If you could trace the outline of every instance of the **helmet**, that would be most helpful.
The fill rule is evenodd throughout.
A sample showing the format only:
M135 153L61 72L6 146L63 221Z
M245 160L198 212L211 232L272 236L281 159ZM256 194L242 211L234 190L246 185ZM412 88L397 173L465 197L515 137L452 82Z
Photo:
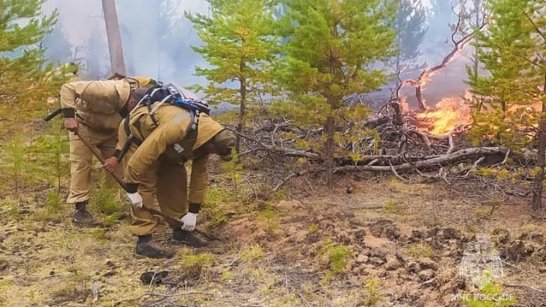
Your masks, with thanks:
M232 158L232 149L235 147L237 138L233 132L228 130L224 129L214 136L211 140L212 145L215 147L215 150L222 160L226 161L230 161Z

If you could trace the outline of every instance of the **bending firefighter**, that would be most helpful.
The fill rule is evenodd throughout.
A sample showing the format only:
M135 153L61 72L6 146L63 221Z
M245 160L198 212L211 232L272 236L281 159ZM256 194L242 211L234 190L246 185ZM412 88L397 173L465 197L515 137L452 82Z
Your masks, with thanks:
M108 159L105 164L106 171L113 171L117 164L120 152L127 151L123 158L125 167L125 180L128 192L127 196L131 207L131 230L138 238L135 253L154 258L170 257L175 254L172 250L159 247L152 240L152 235L164 219L173 230L172 237L174 241L197 247L206 245L193 232L208 183L208 173L207 166L209 155L218 154L224 160L231 160L231 152L236 140L235 135L224 128L205 113L190 111L185 108L151 98L143 88L135 92L137 96L144 97L141 102L147 100L147 103L140 103L120 125L120 141L118 145L118 156ZM191 159L191 172L188 192L188 181L185 163ZM154 198L157 197L159 208L154 206Z
M128 102L133 99L132 92L137 88L155 83L151 78L128 78L120 80L96 81L77 81L64 84L60 91L60 100L64 118L64 127L69 130L70 152L70 169L71 175L70 190L67 202L75 205L74 222L81 225L91 225L95 223L94 218L86 209L92 184L91 169L93 154L81 139L83 138L92 146L96 147L104 158L111 157L114 153L117 140L117 135L119 124L124 116L128 113ZM110 187L115 187L115 182L109 177L107 183Z

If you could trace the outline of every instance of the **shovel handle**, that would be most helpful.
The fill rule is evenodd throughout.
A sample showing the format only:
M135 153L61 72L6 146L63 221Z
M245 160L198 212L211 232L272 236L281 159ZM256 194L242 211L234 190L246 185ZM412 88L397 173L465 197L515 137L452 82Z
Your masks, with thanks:
M87 140L76 131L76 132L73 133L76 134L79 138L91 151L96 158L104 165L105 161L102 157L97 151L95 147L88 142L90 141ZM127 189L124 182L114 173L109 173L116 181L123 190L127 191Z

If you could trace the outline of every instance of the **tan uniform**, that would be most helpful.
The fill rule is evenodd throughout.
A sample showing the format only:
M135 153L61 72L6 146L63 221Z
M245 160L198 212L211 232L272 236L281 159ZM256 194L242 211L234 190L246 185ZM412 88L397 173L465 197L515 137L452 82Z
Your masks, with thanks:
M153 80L147 78L140 78L141 83L135 83L124 80L94 81L82 81L70 82L63 85L60 92L60 100L65 118L74 117L79 123L78 134L98 149L103 158L109 158L114 154L117 138L117 131L122 118L119 113L128 100L132 89L145 85ZM70 143L70 153L71 173L70 192L66 203L75 203L88 201L90 189L92 185L91 170L93 154L75 133L70 133L69 137ZM116 183L107 175L108 186L115 187Z
M205 143L210 140L224 128L206 114L200 114L197 131L191 129L192 118L189 112L179 107L163 104L155 112L155 117L157 121L157 128L145 107L140 107L131 114L129 127L132 135L142 141L140 146L133 145L125 157L125 180L130 186L138 185L138 191L143 199L143 208L131 208L133 234L141 236L152 233L162 220L149 209L158 210L154 206L154 199L156 195L160 209L165 219L173 228L180 226L180 218L187 213L188 203L201 204L208 184L208 172L207 168L208 154L203 152L199 153L199 148ZM189 184L189 196L187 192L187 177L185 164L187 160L192 160L191 176ZM123 146L126 135L123 123L120 127L120 141L118 145L118 150Z

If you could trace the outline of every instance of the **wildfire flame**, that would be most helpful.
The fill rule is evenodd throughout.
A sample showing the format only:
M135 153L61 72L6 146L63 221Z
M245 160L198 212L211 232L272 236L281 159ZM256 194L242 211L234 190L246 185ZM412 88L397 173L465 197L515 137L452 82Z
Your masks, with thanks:
M462 99L455 97L448 97L450 98L445 98L438 102L435 108L416 115L419 121L419 127L424 130L425 130L434 135L443 135L451 132L454 128L471 123L471 109L464 103Z

